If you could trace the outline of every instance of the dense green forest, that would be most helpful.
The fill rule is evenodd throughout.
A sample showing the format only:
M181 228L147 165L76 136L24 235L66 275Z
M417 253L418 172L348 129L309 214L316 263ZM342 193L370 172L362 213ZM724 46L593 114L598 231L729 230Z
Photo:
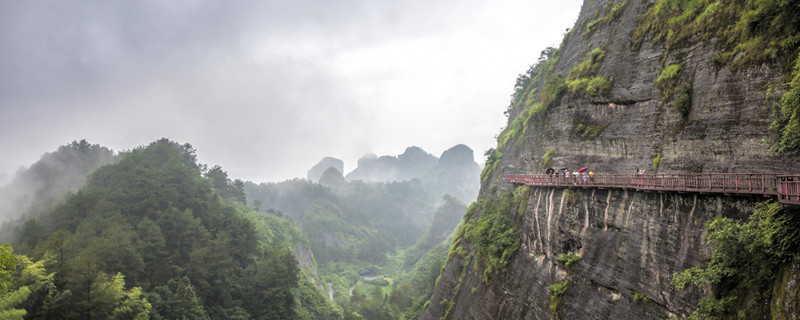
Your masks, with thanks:
M255 215L244 203L242 183L227 178L227 174L218 166L208 170L198 164L193 147L162 139L147 146L121 153L118 163L102 167L89 176L85 186L52 209L16 225L14 243L3 245L2 285L0 289L2 314L14 319L277 319L336 317L337 311L314 290L304 292L302 274L291 249L294 244L308 242L290 222L275 216Z
M9 217L2 227L3 244L0 248L0 319L417 319L428 300L447 253L449 237L466 210L466 205L454 197L435 198L419 180L383 183L347 182L338 171L324 173L319 184L300 179L259 185L230 178L221 167L198 164L193 146L164 139L120 153L83 141L65 145L22 172L4 190L25 189L7 198L26 205L7 206Z

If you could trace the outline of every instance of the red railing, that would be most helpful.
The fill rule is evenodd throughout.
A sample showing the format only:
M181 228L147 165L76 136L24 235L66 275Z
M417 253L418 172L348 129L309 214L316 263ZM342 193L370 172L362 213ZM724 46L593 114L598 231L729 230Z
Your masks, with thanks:
M615 188L643 190L685 192L736 194L758 194L768 196L776 196L780 202L800 205L800 175L785 175L758 173L716 173L694 174L647 174L643 175L633 174L596 174L592 177L562 173L549 175L544 174L534 175L505 175L505 181L512 183L517 183L535 186L576 187Z
M781 175L777 177L777 183L778 189L777 194L779 202L791 204L800 205L800 175Z

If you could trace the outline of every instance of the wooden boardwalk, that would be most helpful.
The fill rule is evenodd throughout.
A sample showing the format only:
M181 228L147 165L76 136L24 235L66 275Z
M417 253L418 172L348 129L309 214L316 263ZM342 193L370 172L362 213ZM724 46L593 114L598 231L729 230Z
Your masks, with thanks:
M785 204L800 205L800 175L784 174L744 173L671 174L595 174L593 178L584 179L582 175L577 176L560 174L556 173L551 175L543 174L531 175L525 174L507 175L503 178L509 183L539 186L604 189L608 188L681 193L712 193L728 195L759 195L776 198L780 202Z

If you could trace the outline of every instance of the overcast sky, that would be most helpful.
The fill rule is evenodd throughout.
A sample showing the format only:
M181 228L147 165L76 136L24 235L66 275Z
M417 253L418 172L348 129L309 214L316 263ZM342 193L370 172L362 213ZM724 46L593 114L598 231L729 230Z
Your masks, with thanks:
M417 0L395 1L374 0L154 1L35 1L0 0L0 183L6 183L20 167L34 163L44 153L81 138L119 151L147 144L162 137L195 146L200 162L224 167L231 177L261 182L301 177L325 155L343 159L348 172L363 154L398 155L408 146L418 146L437 156L460 142L472 148L479 163L485 150L496 145L494 138L505 122L504 112L517 75L524 72L547 46L558 46L566 29L572 27L579 13L582 0Z

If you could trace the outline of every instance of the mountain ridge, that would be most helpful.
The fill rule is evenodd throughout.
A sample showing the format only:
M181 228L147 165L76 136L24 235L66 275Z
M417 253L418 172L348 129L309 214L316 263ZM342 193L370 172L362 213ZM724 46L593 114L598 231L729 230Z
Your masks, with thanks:
M356 168L344 175L344 179L348 181L360 180L366 182L399 182L415 179L419 179L434 198L440 198L448 194L468 203L474 200L478 193L479 185L478 175L481 169L474 159L473 150L464 144L458 144L444 151L440 157L436 157L415 146L406 148L404 152L396 156L367 154L361 157ZM309 170L308 179L314 182L321 182L322 173L331 166L342 174L343 161L330 157L324 157L320 162L316 164ZM328 179L338 180L331 172Z

